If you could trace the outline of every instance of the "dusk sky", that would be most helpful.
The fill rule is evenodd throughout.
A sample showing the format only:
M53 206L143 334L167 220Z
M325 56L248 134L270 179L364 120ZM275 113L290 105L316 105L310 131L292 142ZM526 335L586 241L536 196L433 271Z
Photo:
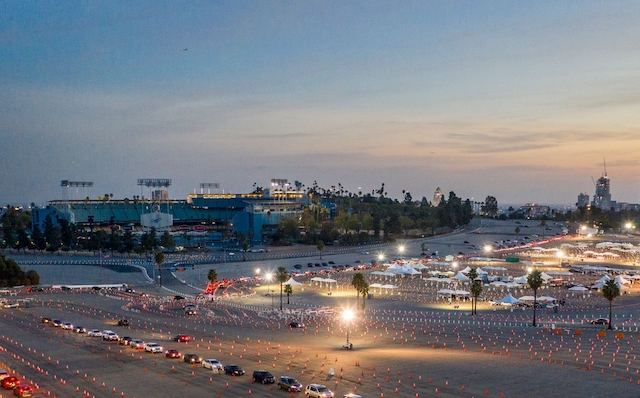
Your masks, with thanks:
M170 198L182 199L202 182L217 182L225 192L244 193L277 177L327 187L341 183L347 190L369 192L385 183L389 197L402 198L402 190L410 191L414 199L432 198L435 188L479 201L492 194L501 203L575 204L579 192L594 193L593 179L602 176L605 157L613 200L640 204L640 1L626 1L238 1L40 1L11 0L0 2L0 204L42 203L63 197L60 180L93 181L94 188L83 193L94 199L109 192L119 199L141 194L137 178L171 178Z

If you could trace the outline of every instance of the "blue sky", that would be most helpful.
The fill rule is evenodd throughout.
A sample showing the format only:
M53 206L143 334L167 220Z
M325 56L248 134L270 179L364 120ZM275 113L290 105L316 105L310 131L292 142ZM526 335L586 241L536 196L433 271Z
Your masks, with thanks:
M96 187L84 194L94 197L110 192L118 199L140 194L136 178L172 178L171 198L183 198L204 182L218 182L226 192L247 192L255 182L265 187L273 177L329 186L342 183L348 190L370 192L384 182L390 197L399 197L406 189L416 198L431 197L437 186L465 198L483 199L491 194L501 203L575 203L580 192L594 193L591 177L599 178L605 157L614 200L640 203L640 93L640 3L636 1L317 1L294 2L264 1L201 2L149 1L7 1L0 3L0 158L0 203L41 203L62 197L60 180L93 181Z

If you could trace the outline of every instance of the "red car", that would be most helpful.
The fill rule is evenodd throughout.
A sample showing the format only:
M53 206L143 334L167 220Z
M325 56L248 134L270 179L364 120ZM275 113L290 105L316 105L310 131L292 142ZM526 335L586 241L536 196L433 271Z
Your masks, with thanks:
M187 335L183 334L179 334L175 336L174 339L177 342L187 342L191 341L191 337Z
M29 385L21 385L14 388L14 395L21 398L28 398L33 396L33 388Z
M3 388L7 389L8 390L13 389L17 386L21 384L21 380L14 376L10 376L2 380L1 384Z
M180 358L181 356L181 355L178 350L172 349L170 349L165 352L165 357L170 358Z

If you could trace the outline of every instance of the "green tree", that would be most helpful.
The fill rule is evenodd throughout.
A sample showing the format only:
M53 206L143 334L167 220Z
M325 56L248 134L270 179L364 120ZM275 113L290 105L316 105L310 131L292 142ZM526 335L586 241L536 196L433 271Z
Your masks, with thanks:
M276 280L279 282L280 286L280 309L282 312L282 307L283 283L287 281L289 279L289 275L287 271L284 267L278 267L277 271L276 272Z
M208 271L207 275L207 279L211 282L213 283L214 282L218 279L218 277L216 269L212 268Z
M135 242L132 231L127 229L124 233L123 238L123 244L122 248L124 252L129 253L130 253L134 250L135 246Z
M495 197L491 196L487 196L485 200L483 205L481 207L481 213L486 216L489 217L494 218L497 216L498 210L498 203Z
M294 294L293 293L293 290L291 284L286 284L284 287L284 292L287 296L287 304L290 304L290 299L289 301L290 295Z
M613 321L612 316L612 303L614 299L620 295L620 290L615 280L608 280L604 285L602 289L602 293L605 298L609 301L609 322L608 329L612 330L612 325Z
M424 242L422 242L420 246L421 248L421 255L425 255L426 243Z
M25 273L17 263L14 259L7 258L3 255L0 255L0 287L9 287L21 285L25 284Z
M360 272L356 272L353 276L352 278L351 285L355 288L356 292L356 296L357 300L356 307L359 307L359 299L361 288L366 282L364 278L364 274Z
M16 247L18 250L22 249L24 253L26 250L30 245L30 240L25 227L21 226L20 225L17 229L17 238Z
M161 251L157 251L154 256L155 263L157 264L158 270L158 274L160 282L160 286L162 286L162 274L161 276L162 264L163 264L165 260L165 256L164 255Z
M173 238L169 232L165 230L161 236L160 239L160 245L165 248L169 248L170 249L175 247L175 243L173 239Z
M478 274L476 268L472 268L468 274L471 283L470 292L472 296L472 315L477 315L477 303L478 297L482 294L483 288L482 282L477 280Z
M322 251L324 250L325 246L325 242L322 240L318 240L317 243L317 249L320 253L320 259L322 259Z
M40 251L44 250L46 247L46 241L44 236L38 225L35 225L32 232L32 238L34 246L34 249Z
M546 227L547 224L545 219L541 220L541 221L540 225L542 229L542 235L543 239L544 239Z
M36 285L40 284L40 277L38 273L34 270L30 270L26 272L25 277L25 285Z
M516 235L516 238L517 240L521 231L519 227L516 227L514 231Z
M360 287L360 293L363 297L363 303L362 307L363 311L365 310L365 306L366 298L369 292L370 287L368 283L369 282L364 281L364 282Z
M541 271L535 270L528 275L527 280L529 287L533 290L534 294L534 305L533 322L533 326L536 327L536 309L538 304L537 301L537 292L539 288L543 285L543 280Z

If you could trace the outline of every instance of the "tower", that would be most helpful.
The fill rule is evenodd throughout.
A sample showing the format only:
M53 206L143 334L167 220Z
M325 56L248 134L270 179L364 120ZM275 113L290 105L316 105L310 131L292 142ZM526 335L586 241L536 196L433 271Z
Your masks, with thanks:
M432 206L436 207L441 203L443 199L443 195L441 190L438 186L434 193L434 196L432 202Z
M606 167L606 163L604 163L604 170L603 174L596 182L595 190L595 194L593 198L592 205L598 208L605 210L610 210L612 204L611 200L610 185L610 180L607 175Z

